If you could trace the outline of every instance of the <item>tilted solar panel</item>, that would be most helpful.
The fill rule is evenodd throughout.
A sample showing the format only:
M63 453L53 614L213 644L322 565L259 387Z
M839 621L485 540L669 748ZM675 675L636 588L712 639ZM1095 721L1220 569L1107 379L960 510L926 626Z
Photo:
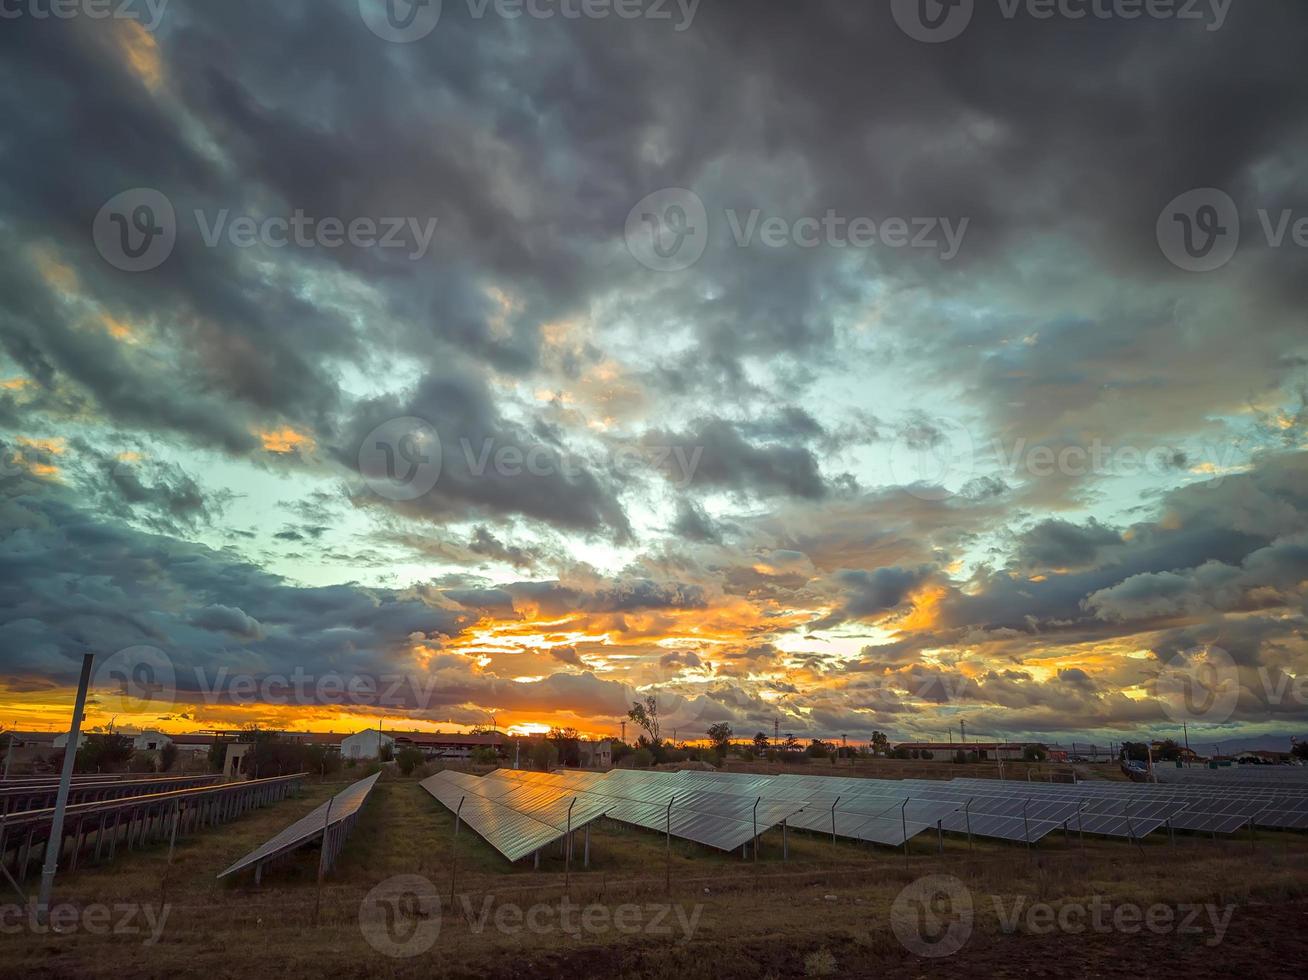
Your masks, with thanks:
M276 858L321 836L328 830L354 817L363 804L381 774L375 773L356 782L334 796L217 875L220 878Z

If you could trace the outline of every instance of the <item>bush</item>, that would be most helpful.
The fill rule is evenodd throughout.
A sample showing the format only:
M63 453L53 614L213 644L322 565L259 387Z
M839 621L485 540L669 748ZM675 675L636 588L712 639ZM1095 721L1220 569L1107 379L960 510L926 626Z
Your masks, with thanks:
M545 740L537 740L532 745L530 753L531 764L533 768L547 772L557 764L557 751L552 743Z
M411 746L403 748L396 754L395 761L400 772L405 776L411 775L415 769L423 763L425 758L422 752L418 749Z
M632 762L634 767L639 768L648 768L654 763L654 757L652 752L646 747L641 747L632 753Z
M341 771L343 762L340 753L335 747L315 744L305 747L304 760L304 770L308 772L318 772L322 777Z
M212 743L207 753L208 767L211 772L221 772L225 764L227 747L231 740L219 738Z
M129 771L133 773L148 774L152 774L156 772L156 764L154 758L149 755L133 755L130 764Z
M84 773L128 771L132 763L134 751L132 738L117 734L90 734L76 753L75 770ZM132 772L152 771L152 767L148 770L130 768ZM59 753L59 765L62 769L62 757L63 753Z
M160 751L160 772L170 772L176 763L178 755L178 750L175 744L168 742Z
M499 760L496 750L492 747L488 746L483 746L474 750L471 756L472 763L476 765L489 766L494 766L498 764Z

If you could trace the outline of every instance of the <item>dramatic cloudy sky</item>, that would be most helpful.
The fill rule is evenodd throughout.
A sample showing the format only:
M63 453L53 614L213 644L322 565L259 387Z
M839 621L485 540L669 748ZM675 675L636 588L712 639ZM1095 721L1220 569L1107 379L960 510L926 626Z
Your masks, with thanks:
M1308 596L1308 175L1308 9L1298 0L1192 4L1183 16L1129 16L1137 6L1104 2L1083 18L978 0L933 34L906 3L623 0L574 18L579 4L538 0L535 17L469 0L399 10L391 28L381 2L132 2L129 17L47 16L48 4L21 0L0 21L0 726L63 726L84 651L101 663L87 724L361 726L377 718L436 726L567 724L612 733L633 697L655 693L682 738L724 719L737 731L943 739L947 730L1064 741L1179 734L1178 711L1156 696L1159 670L1233 664L1237 697L1222 711L1192 710L1191 741L1304 731ZM109 666L156 685L150 704L113 689ZM365 688L339 697L332 678Z

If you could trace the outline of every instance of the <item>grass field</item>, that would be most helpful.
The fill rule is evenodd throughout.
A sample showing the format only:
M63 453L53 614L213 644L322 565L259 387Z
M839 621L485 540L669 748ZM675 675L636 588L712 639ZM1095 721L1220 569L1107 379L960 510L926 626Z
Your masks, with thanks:
M375 788L333 874L317 892L317 853L309 848L266 870L258 888L250 875L219 883L213 875L345 785L347 780L309 783L302 796L180 841L171 865L165 848L120 855L115 863L59 876L55 902L88 905L169 907L157 942L145 944L146 935L94 935L81 928L55 936L9 926L0 937L0 973L24 977L251 976L651 977L944 976L966 971L979 976L1235 975L1254 950L1262 950L1261 976L1296 975L1304 958L1308 903L1308 837L1266 832L1224 840L1178 835L1175 847L1160 833L1143 845L1050 836L1037 848L945 838L943 854L934 836L922 835L905 853L792 831L788 859L782 862L780 831L765 834L757 862L674 839L669 855L660 835L603 822L591 832L591 869L581 870L579 851L568 873L558 853L543 854L539 872L527 861L512 866L466 829L455 840L452 816L412 780L385 775ZM1029 903L1089 903L1235 906L1218 945L1213 927L1196 934L1099 932L1037 934L1025 921L1006 933L1004 915L1019 896ZM975 901L974 923L965 945L951 956L925 960L908 952L891 927L891 908L902 888L924 875L955 875ZM374 950L359 924L361 903L372 888L395 875L424 875L442 896L440 912L420 919L429 931L439 922L439 935L428 951L404 960ZM590 927L578 919L565 931L561 911L565 902L593 908ZM539 930L523 926L516 911L535 908ZM622 929L612 917L622 905L637 908ZM397 935L420 925L401 918Z

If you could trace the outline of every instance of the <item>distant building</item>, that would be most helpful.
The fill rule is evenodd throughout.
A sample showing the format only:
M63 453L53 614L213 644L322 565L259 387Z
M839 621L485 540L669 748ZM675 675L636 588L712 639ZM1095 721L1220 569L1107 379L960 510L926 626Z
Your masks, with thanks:
M15 749L29 749L52 748L58 733L47 731L39 732L31 731L7 730L0 733L0 742L7 750L11 743ZM68 735L64 734L64 744L67 740Z
M612 766L612 743L608 740L594 741L582 740L579 744L580 767L589 768L607 768Z
M133 737L133 748L138 751L160 751L167 745L172 743L173 739L162 731L147 729Z
M1257 749L1240 752L1235 757L1236 762L1243 764L1279 764L1289 762L1292 757L1289 753Z
M53 749L65 749L69 741L70 732L62 732L54 736L52 743ZM79 732L77 746L79 749L84 746L87 740L88 736L86 732Z
M496 733L471 735L422 732L395 732L395 743L397 748L412 747L419 749L427 758L458 759L469 759L477 749L492 748L498 756L503 756L509 740L504 734Z
M957 752L961 751L971 757L984 761L1022 761L1027 745L1034 745L1038 743L1003 742L966 742L948 743L920 742L907 742L894 745L895 751L905 750L911 753L917 750L920 758L922 751L929 751L931 755L930 761L952 762Z
M381 755L383 747L395 748L395 737L375 729L365 729L354 734L343 737L340 741L340 752L342 757L348 759L378 759Z
M208 754L214 744L218 740L216 736L203 734L181 734L169 736L172 744L177 748L179 755L196 756Z

